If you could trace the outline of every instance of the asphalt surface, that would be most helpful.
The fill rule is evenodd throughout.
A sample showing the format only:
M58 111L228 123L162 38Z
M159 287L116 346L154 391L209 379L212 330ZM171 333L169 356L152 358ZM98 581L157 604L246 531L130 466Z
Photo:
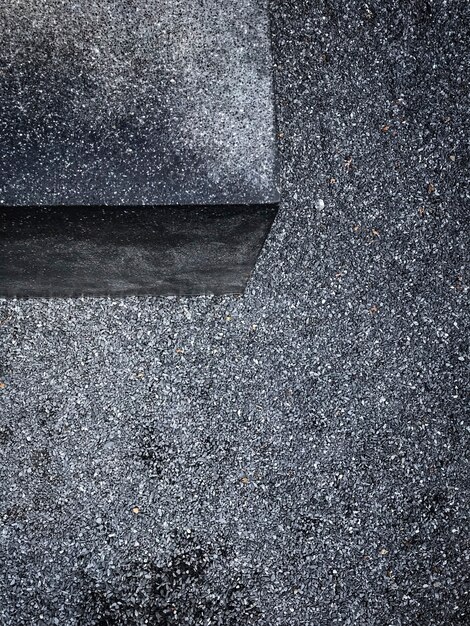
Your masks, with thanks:
M119 626L149 624L311 626L359 624L363 626L457 626L470 622L469 577L468 273L469 227L466 206L468 112L465 36L469 16L467 2L284 2L272 5L272 17L284 203L244 297L165 299L1 301L1 548L0 623L4 625Z

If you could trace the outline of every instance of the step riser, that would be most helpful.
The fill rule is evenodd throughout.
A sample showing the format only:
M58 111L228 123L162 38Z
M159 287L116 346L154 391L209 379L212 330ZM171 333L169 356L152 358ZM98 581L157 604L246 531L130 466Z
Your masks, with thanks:
M254 206L237 206L130 208L27 208L0 209L0 297L36 297L98 295L182 295L242 293L277 211L275 204Z

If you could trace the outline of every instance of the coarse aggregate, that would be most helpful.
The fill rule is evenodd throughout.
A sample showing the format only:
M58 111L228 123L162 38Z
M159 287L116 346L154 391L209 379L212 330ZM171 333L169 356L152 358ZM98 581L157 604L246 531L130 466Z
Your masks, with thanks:
M469 7L465 1L285 1L271 4L281 167L282 207L245 294L240 297L12 300L0 301L0 434L1 544L0 624L5 625L115 626L169 624L255 626L464 626L470 622L469 584L468 259L469 254L466 37Z
M276 164L272 78L267 0L76 0L72 3L62 0L4 0L0 14L1 45L0 50L0 205L160 205L277 202L279 193L275 184Z

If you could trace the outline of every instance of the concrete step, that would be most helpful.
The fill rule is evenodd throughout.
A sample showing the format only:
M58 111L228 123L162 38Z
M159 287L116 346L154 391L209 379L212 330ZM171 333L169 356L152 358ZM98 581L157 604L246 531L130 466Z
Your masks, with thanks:
M274 217L279 197L268 15L264 0L98 0L70 5L57 0L7 2L0 18L2 30L0 105L0 295L60 295L96 293L221 293L242 290Z

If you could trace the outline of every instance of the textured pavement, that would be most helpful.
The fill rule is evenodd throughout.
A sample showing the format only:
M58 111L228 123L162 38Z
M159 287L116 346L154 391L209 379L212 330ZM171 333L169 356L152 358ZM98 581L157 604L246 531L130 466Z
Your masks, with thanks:
M284 198L278 218L244 297L173 299L0 301L0 483L1 495L0 624L5 625L118 626L150 624L301 626L462 626L470 622L468 339L468 174L465 28L469 18L467 2L284 2L271 5Z
M275 184L276 158L273 123L272 64L269 52L267 0L76 0L5 0L0 11L0 69L0 205L112 205L199 204L277 202L279 195Z

